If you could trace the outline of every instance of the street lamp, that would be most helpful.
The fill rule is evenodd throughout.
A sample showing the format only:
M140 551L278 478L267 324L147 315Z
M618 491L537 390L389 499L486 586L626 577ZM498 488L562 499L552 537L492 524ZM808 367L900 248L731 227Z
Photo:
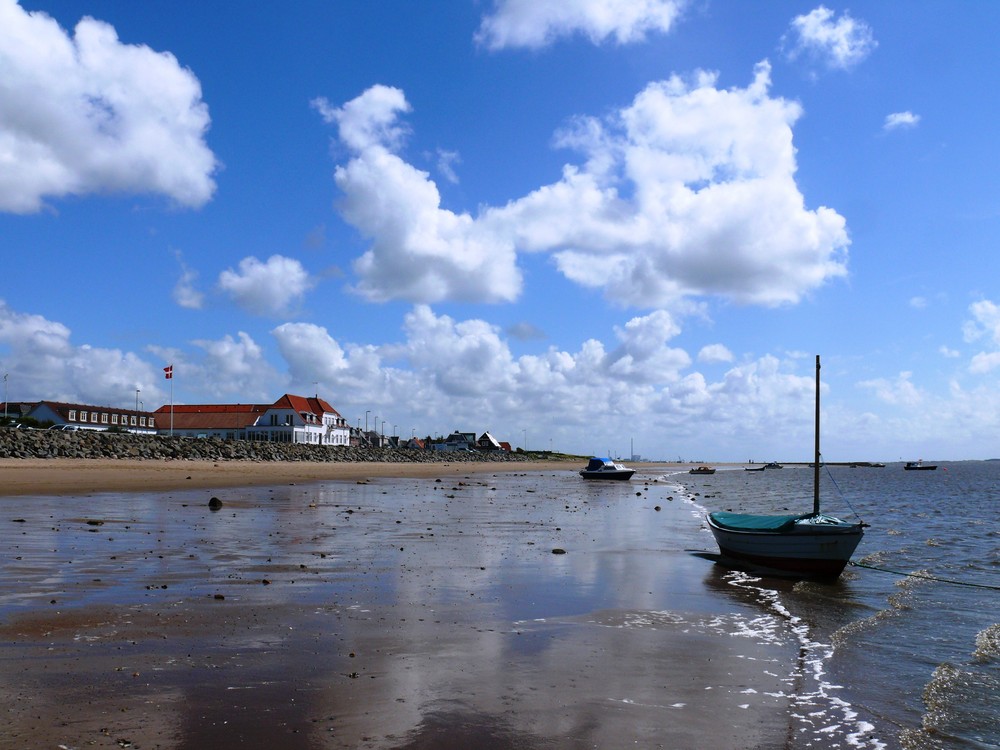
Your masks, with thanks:
M139 410L139 398L140 390L138 387L136 390L135 409L137 413Z
M365 415L365 432L367 435L368 429L368 416L370 412L370 410L366 410Z

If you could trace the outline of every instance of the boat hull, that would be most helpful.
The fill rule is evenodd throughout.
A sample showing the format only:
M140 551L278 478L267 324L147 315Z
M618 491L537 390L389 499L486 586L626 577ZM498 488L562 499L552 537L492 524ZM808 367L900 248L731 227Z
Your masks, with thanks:
M708 523L724 558L781 573L810 578L833 579L840 575L864 535L861 525L842 522L834 525L809 528L812 524L798 524L790 531L752 531L731 529L720 526L709 514Z
M635 472L634 470L629 470L613 471L609 470L601 471L591 471L581 470L580 474L584 479L597 480L614 480L623 481L631 479Z

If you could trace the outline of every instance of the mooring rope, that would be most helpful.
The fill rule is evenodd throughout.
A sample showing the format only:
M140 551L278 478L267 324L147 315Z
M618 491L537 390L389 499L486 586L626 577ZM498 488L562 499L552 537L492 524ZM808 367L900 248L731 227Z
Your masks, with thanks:
M840 497L848 506L857 519L861 522L863 522L863 520L847 497L843 492L833 476L833 475L828 466L825 462L821 462L822 467L826 469L827 475L832 482Z
M986 584L982 584L943 578L917 573L910 573L883 568L852 561L848 561L849 565L853 566L900 576L916 578L953 585L987 589L1000 591L1000 586Z

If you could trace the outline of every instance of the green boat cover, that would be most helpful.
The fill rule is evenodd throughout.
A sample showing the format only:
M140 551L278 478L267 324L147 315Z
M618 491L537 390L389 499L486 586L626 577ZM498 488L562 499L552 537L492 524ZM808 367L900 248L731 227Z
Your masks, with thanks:
M813 514L783 515L768 515L746 514L727 512L715 512L710 514L711 518L721 527L737 531L783 531L790 530L794 525L795 521L811 516Z

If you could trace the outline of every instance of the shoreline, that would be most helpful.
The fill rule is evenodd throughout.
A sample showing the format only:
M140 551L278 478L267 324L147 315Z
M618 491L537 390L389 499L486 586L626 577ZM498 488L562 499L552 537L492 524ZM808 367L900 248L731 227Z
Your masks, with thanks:
M582 461L565 459L559 460L492 461L388 462L371 461L343 462L274 461L274 462L65 458L37 459L0 458L0 497L35 495L77 495L104 492L154 492L187 489L207 489L302 484L329 481L357 481L373 478L442 478L467 474L503 474L554 471L575 471L582 467ZM630 465L637 470L633 483L668 469L681 469L688 465L671 463L639 463Z

